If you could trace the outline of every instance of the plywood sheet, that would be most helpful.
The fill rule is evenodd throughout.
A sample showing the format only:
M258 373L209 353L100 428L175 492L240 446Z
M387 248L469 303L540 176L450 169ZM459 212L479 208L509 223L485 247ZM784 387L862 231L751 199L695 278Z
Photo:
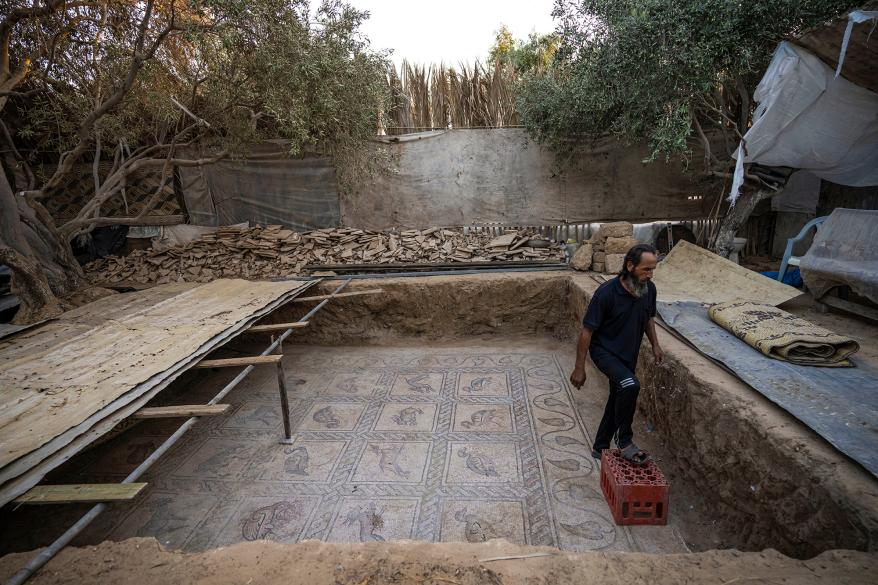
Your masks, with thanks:
M195 355L202 355L308 285L300 282L255 282L240 280L218 280L198 287L173 285L153 288L125 299L120 295L99 300L69 316L2 342L0 352L0 480L4 482L23 473L90 429L91 424L107 418L124 406L134 407L144 397L167 385L166 379L179 374Z
M801 291L738 265L707 250L685 241L680 241L657 267L654 278L659 300L667 302L686 300L709 304L741 300L749 300L777 305L800 295Z

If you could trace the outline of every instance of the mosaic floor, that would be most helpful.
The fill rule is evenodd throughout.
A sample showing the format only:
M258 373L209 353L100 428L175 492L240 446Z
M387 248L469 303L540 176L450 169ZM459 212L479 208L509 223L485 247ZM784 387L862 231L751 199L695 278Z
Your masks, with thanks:
M288 347L286 361L295 444L278 444L283 429L274 371L262 371L227 397L234 406L228 415L203 420L144 478L150 485L141 500L104 520L105 536L117 540L133 536L155 536L168 547L196 551L246 540L269 539L285 542L314 539L336 542L405 540L481 542L493 538L573 550L645 550L649 552L678 552L684 550L672 527L637 527L642 533L614 526L599 488L599 469L590 456L590 438L573 405L564 370L553 352L497 352L484 348L421 349ZM90 472L111 479L115 470L126 469L145 458L180 421L151 421L88 464ZM664 542L658 551L648 542Z

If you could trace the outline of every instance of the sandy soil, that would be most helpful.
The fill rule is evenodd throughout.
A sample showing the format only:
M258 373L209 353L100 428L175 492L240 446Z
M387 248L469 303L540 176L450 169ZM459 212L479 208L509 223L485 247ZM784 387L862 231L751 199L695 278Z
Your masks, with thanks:
M434 585L600 584L604 585L755 584L873 584L877 555L848 551L830 551L808 561L799 561L770 550L761 552L715 551L697 554L665 555L594 553L569 554L546 548L525 547L498 540L478 545L403 542L337 545L309 541L291 546L268 542L240 544L199 554L186 554L164 550L154 539L132 539L119 543L107 542L95 547L65 549L29 582L36 584L131 583L135 574L138 585L173 583L194 583L214 585L256 583L270 585L376 585L404 583ZM27 553L0 558L0 579L6 579L31 556ZM494 557L532 554L543 552L552 556L510 560L486 561Z

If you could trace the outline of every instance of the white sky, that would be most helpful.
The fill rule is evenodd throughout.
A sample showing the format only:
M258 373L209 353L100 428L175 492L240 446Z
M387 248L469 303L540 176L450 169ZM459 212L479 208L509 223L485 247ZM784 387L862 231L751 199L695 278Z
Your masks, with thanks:
M363 26L363 31L375 49L393 48L392 60L398 65L404 59L421 64L444 62L449 65L456 65L461 61L485 60L500 24L506 24L516 39L524 39L532 31L542 34L553 32L555 25L551 16L554 0L441 0L433 2L390 0L347 0L356 8L370 12L370 16Z

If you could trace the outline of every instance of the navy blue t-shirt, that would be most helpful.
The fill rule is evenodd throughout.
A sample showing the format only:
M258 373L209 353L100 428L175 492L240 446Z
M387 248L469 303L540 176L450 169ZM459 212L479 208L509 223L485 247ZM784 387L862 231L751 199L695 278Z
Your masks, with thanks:
M618 276L601 285L594 293L583 321L583 325L592 330L591 351L607 352L617 357L630 366L636 365L643 334L649 319L656 315L656 288L652 281L648 282L648 291L639 299L625 290Z

